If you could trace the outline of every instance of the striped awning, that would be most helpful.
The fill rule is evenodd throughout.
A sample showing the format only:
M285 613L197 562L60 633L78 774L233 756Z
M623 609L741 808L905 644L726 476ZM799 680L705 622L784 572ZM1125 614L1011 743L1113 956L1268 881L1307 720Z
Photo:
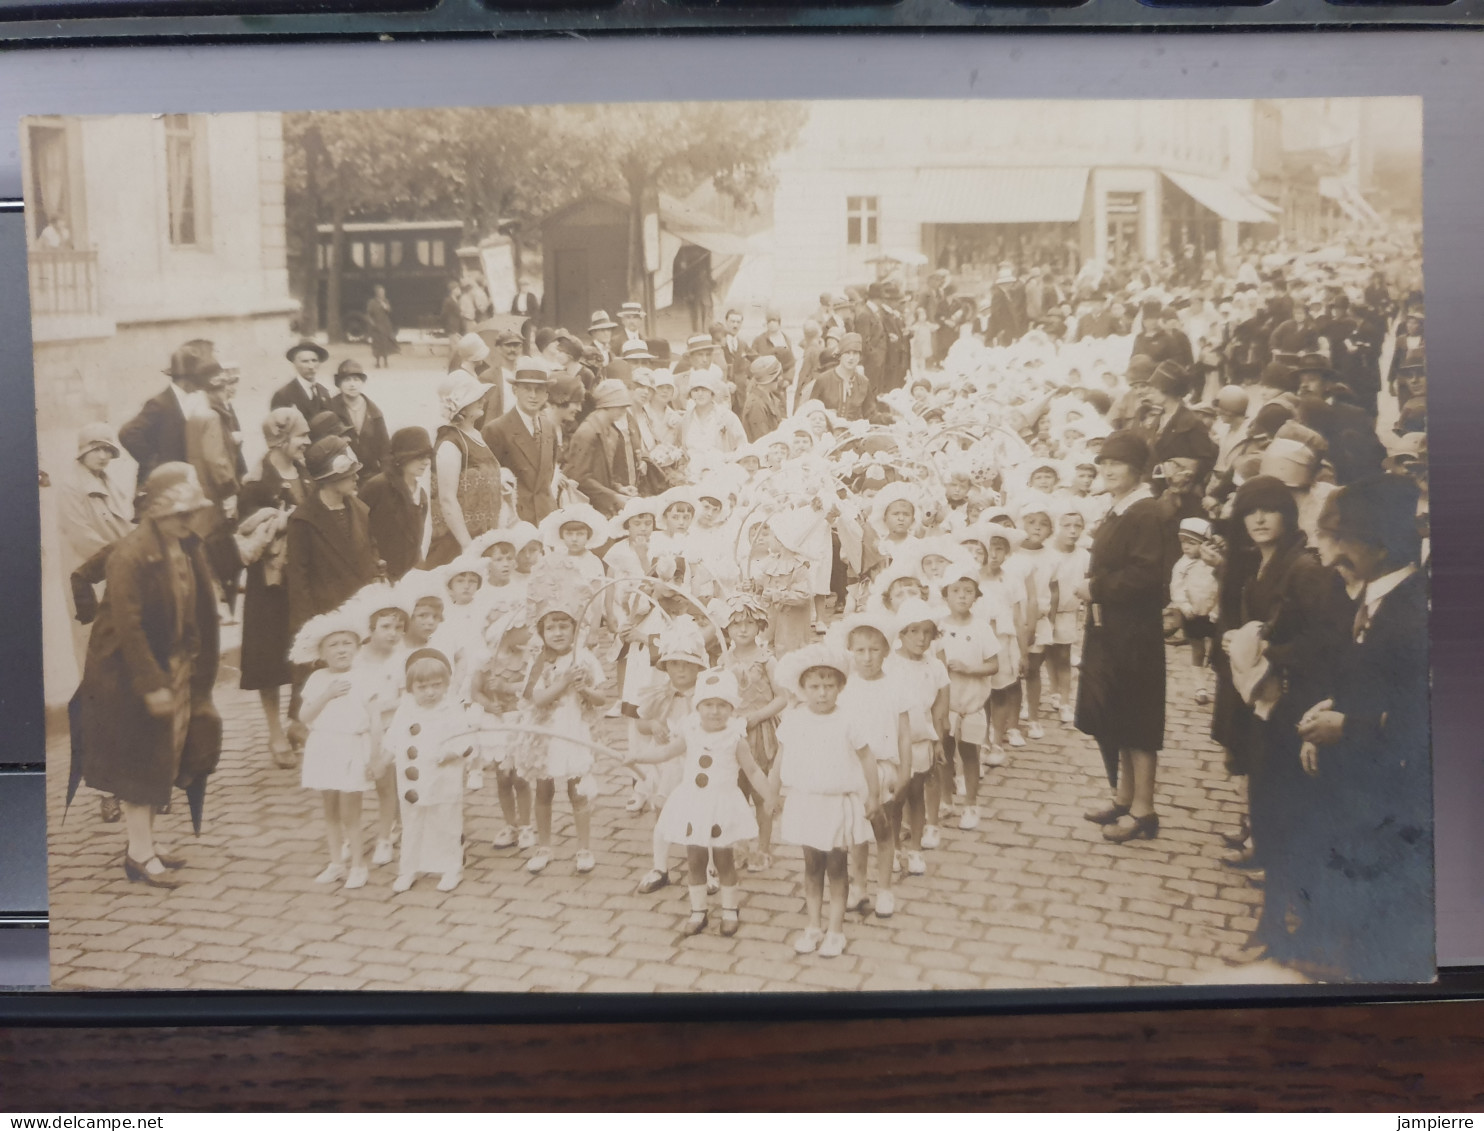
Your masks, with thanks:
M1244 192L1223 182L1202 176L1165 170L1163 175L1176 186L1202 206L1224 219L1244 223L1274 223L1273 216L1250 200Z
M916 196L920 222L948 224L1001 224L1055 222L1076 222L1081 218L1089 171L1087 167L981 167L977 168L923 169L918 172Z

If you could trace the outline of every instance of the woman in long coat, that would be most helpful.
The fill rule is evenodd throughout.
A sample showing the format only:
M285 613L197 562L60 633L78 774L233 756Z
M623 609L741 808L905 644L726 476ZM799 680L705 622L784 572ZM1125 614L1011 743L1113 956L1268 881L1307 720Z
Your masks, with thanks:
M1256 697L1272 704L1265 720L1252 713L1247 732L1255 739L1246 752L1249 777L1249 801L1254 861L1265 870L1263 907L1255 937L1277 961L1285 961L1295 956L1289 913L1300 924L1311 917L1308 906L1316 862L1307 846L1314 817L1317 786L1302 768L1297 725L1308 708L1334 694L1336 658L1344 654L1352 611L1339 576L1321 564L1298 525L1298 510L1292 492L1273 476L1259 476L1244 482L1234 498L1231 524L1234 573L1228 584L1240 585L1240 622L1262 624L1263 655L1271 669L1266 693Z
M378 284L374 288L373 297L367 302L366 317L369 339L376 367L387 367L390 354L398 352L399 348L396 336L396 328L392 316L392 311L383 286Z
M361 486L359 497L368 507L370 534L391 581L396 581L422 562L428 532L429 500L419 481L431 463L432 449L426 429L408 426L393 434L385 469Z
M270 751L278 768L293 768L295 759L280 716L282 686L295 682L287 656L292 642L285 572L287 553L287 515L306 500L307 475L301 459L311 440L308 425L296 408L272 410L261 426L268 449L257 471L244 481L239 499L239 513L244 523L259 511L269 509L278 512L272 519L279 532L255 560L248 562L244 592L240 687L259 692L268 728ZM291 695L288 718L297 719L297 695Z
M129 880L160 887L178 886L168 873L186 862L158 851L153 834L154 812L169 803L192 717L216 712L211 699L219 658L216 595L211 570L200 541L190 530L192 515L210 504L188 463L164 463L145 480L141 524L116 544L106 566L106 588L93 629L79 698L84 774L87 785L118 797L129 837L123 867Z
M1105 439L1096 463L1114 503L1094 537L1087 580L1078 596L1089 603L1074 725L1097 740L1114 794L1112 806L1087 813L1085 819L1104 826L1104 838L1115 843L1157 837L1160 823L1153 804L1158 750L1163 746L1166 688L1162 613L1168 593L1164 521L1161 509L1142 479L1149 461L1148 443L1132 432L1119 430Z

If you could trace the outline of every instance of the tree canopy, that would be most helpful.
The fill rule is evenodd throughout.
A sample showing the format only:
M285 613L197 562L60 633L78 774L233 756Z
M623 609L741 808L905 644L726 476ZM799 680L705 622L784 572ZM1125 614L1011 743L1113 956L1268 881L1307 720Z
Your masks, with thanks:
M515 220L529 234L547 214L595 190L622 193L631 210L629 291L633 298L647 298L642 260L643 215L655 207L659 191L684 196L705 180L743 206L772 184L772 159L795 142L808 114L803 103L756 103L610 104L382 111L302 112L285 114L286 203L291 253L309 324L317 322L313 278L317 224L332 223L337 234L346 220L460 219L471 241L493 232L501 221ZM338 272L331 273L328 319L332 336L339 337Z

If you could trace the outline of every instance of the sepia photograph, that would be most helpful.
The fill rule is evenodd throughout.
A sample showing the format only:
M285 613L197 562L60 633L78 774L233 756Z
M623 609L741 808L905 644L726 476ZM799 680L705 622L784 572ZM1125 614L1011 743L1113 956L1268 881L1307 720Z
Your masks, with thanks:
M364 111L26 117L21 127L40 472L52 986L56 989L651 993L877 991L1427 982L1435 977L1421 98L1217 100L662 102Z

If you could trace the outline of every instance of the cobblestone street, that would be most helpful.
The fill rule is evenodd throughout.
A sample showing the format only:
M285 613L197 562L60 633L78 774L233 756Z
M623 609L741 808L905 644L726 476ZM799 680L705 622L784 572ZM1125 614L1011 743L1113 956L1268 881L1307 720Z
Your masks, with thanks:
M708 933L683 940L679 930L687 910L681 851L673 852L675 884L647 897L634 890L648 867L652 816L626 813L627 777L611 759L601 758L592 832L598 868L586 877L573 873L570 811L557 801L554 862L541 876L526 873L523 852L493 850L489 840L501 824L493 781L466 799L466 877L456 892L439 893L430 877L402 896L391 893L395 865L375 868L366 888L347 892L313 883L325 860L319 800L298 785L298 772L272 768L257 697L236 690L236 671L225 667L216 698L226 721L226 750L210 785L203 832L193 838L183 795L158 822L163 847L189 857L182 888L166 892L127 882L122 872L123 826L101 824L96 793L84 789L63 823L68 743L54 736L49 748L52 979L55 988L126 989L580 991L584 992L902 990L1148 985L1225 981L1241 976L1261 890L1219 865L1220 833L1236 825L1237 795L1206 732L1208 708L1195 707L1187 653L1170 650L1170 712L1157 798L1163 828L1158 840L1110 846L1080 814L1107 798L1097 748L1083 735L1046 718L1046 735L985 776L980 829L961 833L950 818L924 877L900 877L896 913L889 921L851 913L843 958L796 957L790 941L805 922L798 850L780 847L773 870L742 876L742 928L734 939ZM623 728L610 720L599 738L621 747Z

